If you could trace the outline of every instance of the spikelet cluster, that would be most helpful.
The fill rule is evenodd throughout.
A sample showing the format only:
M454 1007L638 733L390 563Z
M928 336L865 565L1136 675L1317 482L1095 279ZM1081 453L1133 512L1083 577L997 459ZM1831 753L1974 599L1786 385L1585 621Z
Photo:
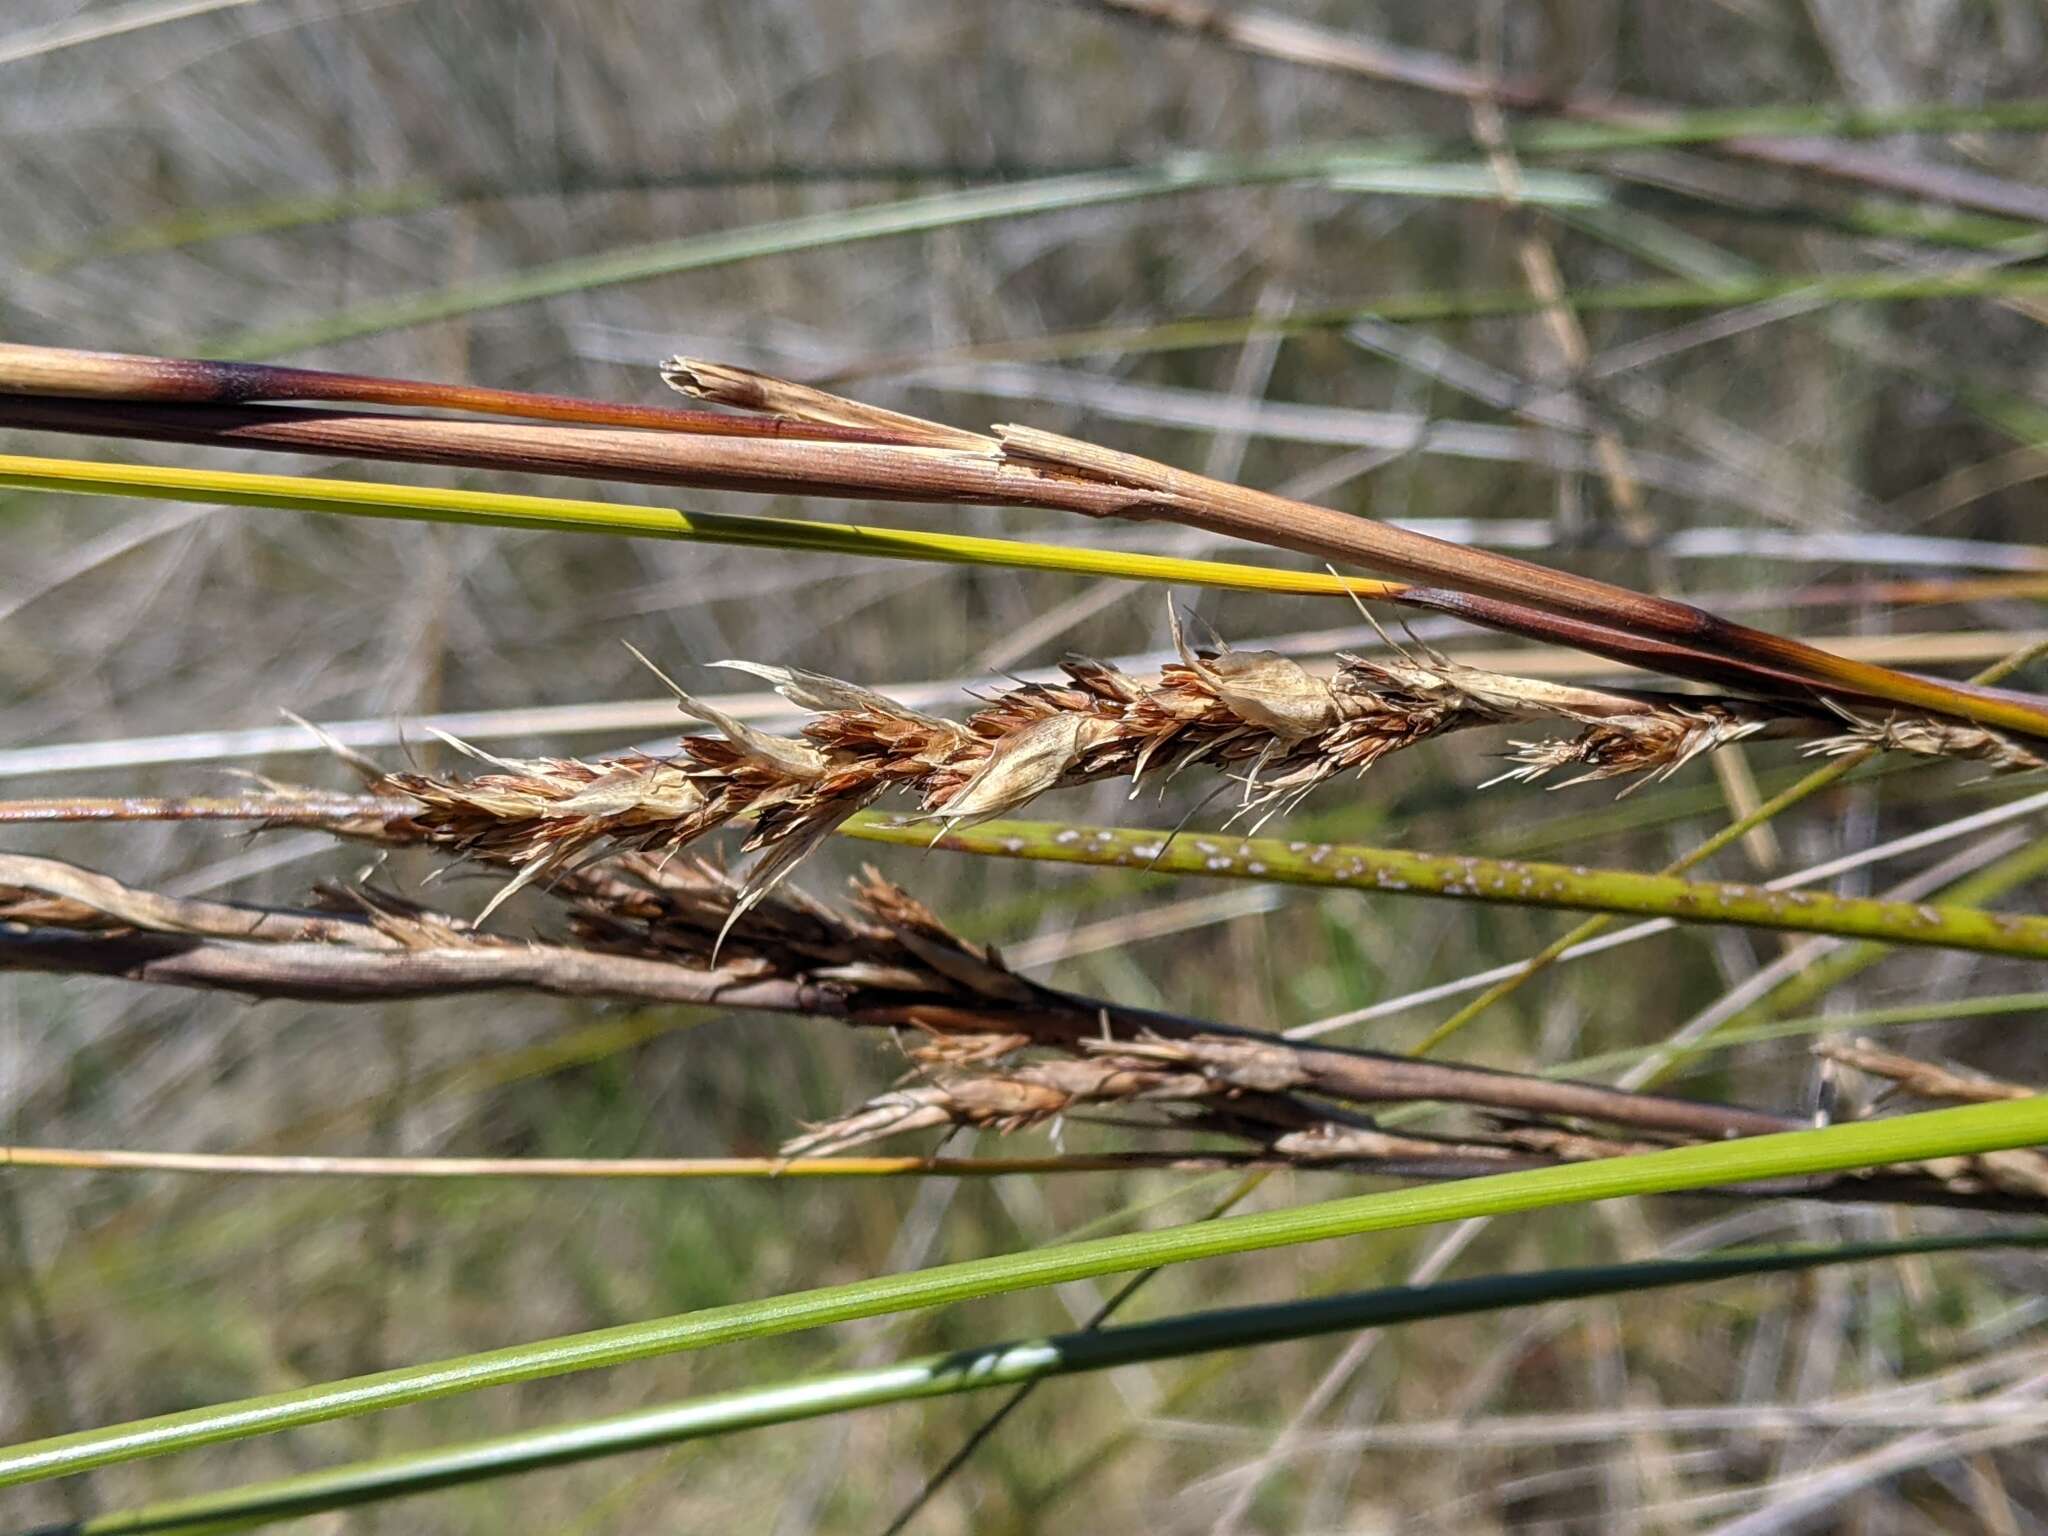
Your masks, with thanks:
M1812 755L1839 756L1861 751L1892 751L1981 763L1995 773L2033 771L2048 765L2048 761L2016 739L1985 727L1925 717L1891 715L1881 719L1867 719L1837 707L1850 728L1812 743L1806 750Z
M1195 766L1224 775L1236 788L1231 819L1261 824L1330 780L1446 732L1486 725L1570 725L1572 735L1516 742L1506 780L1532 782L1565 768L1580 770L1567 784L1633 774L1659 778L1726 744L1768 735L1820 736L1840 724L1823 711L1741 699L1572 688L1465 667L1433 652L1402 649L1378 660L1346 655L1328 678L1274 652L1192 647L1174 622L1177 658L1153 681L1085 657L1067 657L1057 681L1023 683L992 696L962 721L924 713L856 684L808 671L741 661L715 663L762 678L809 716L797 736L772 735L736 719L664 678L685 714L714 728L682 740L671 758L634 754L600 760L496 758L454 742L487 769L465 777L408 772L371 775L371 786L395 811L349 832L390 841L426 841L517 871L503 895L534 879L553 879L611 851L676 853L724 826L743 825L751 863L734 913L743 913L847 818L893 793L909 798L939 831L1015 812L1052 790L1108 779L1163 785ZM1961 756L2003 769L2040 766L2040 759L1989 731L1896 719L1820 743L1824 751L1859 745Z

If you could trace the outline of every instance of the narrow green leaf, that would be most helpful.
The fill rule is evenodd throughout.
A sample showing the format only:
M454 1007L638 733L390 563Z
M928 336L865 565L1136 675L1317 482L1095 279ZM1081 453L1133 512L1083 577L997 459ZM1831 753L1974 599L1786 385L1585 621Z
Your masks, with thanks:
M265 358L576 292L722 266L750 259L1026 216L1127 202L1227 186L1317 179L1365 159L1376 164L1388 155L1382 146L1319 148L1259 157L1235 157L1188 153L1126 170L1053 177L886 201L563 260L488 280L407 294L308 319L297 325L217 339L204 347L208 355L228 359Z
M837 166L684 167L637 173L604 166L497 182L486 177L450 183L417 180L202 208L115 232L33 261L30 269L46 273L89 259L169 249L240 235L277 232L348 219L399 215L488 200L620 191L862 181L1049 182L1078 176L1137 172L1145 167L1129 162L1038 167L1007 163L985 164L864 162ZM1645 125L1552 120L1511 127L1507 139L1523 157L1595 153L1655 145L1709 143L1722 138L1823 135L1851 138L1913 132L1975 133L2021 131L2048 127L2048 101L2025 99L1977 104L1929 103L1874 109L1805 104L1669 114ZM1858 203L1856 213L1871 220L1871 232L1994 241L2022 227L2016 221L1964 216L1907 205ZM1390 137L1311 148L1339 163L1375 158L1398 163L1458 154L1469 146L1463 140Z
M1490 1275L1426 1286L1398 1286L1304 1301L1213 1310L1123 1326L961 1350L656 1406L621 1415L366 1462L96 1516L73 1528L75 1536L132 1536L223 1531L746 1430L887 1404L953 1395L1136 1364L1527 1306L1939 1253L2048 1247L2048 1230L1764 1250L1735 1250L1706 1257Z
M1104 353L1159 353L1238 344L1254 336L1296 336L1337 329L1362 320L1411 323L1524 316L1544 309L1546 300L1524 287L1462 291L1432 290L1274 314L1201 317L1152 324L1099 327L963 346L887 360L893 366L978 361L1050 361ZM1818 304L1903 302L1968 298L2030 297L2048 293L2048 273L2034 268L1979 268L1945 272L1826 273L1735 277L1712 281L1662 281L1573 289L1567 299L1580 313L1678 313L1806 298ZM853 368L836 375L843 380L886 371L881 368Z
M1787 1019L1771 1023L1726 1027L1698 1040L1679 1043L1669 1041L1599 1053L1544 1069L1542 1075L1554 1077L1584 1077L1658 1057L1672 1061L1709 1055L1742 1045L1824 1034L1848 1034L1928 1023L2048 1012L2048 991L1976 997L1962 997L1926 1003Z
M806 553L861 556L930 563L967 564L1299 595L1379 595L1388 584L1367 579L1347 580L1326 574L1091 548L912 530L688 511L667 507L309 477L117 464L0 454L0 486L65 493L222 504L468 525L645 537Z
M2048 1141L2048 1097L1967 1107L1377 1193L961 1262L557 1338L37 1441L0 1453L0 1486L9 1486L479 1390L735 1342L1175 1263L1376 1232L1602 1200L1829 1173L1853 1168L1985 1153Z
M1263 156L1176 154L1149 165L971 188L837 210L559 261L494 279L381 300L278 329L219 339L205 347L209 355L225 358L268 357L571 293L782 254L893 236L1232 186L1327 180L1354 171L1426 160L1442 150L1436 142L1414 139L1314 145ZM1809 105L1680 114L1641 123L1550 122L1522 128L1510 136L1516 147L1529 154L1577 153L1713 141L1732 137L1871 136L1897 132L2020 130L2048 126L2048 101L2025 99L1966 108L1937 103L1880 111Z

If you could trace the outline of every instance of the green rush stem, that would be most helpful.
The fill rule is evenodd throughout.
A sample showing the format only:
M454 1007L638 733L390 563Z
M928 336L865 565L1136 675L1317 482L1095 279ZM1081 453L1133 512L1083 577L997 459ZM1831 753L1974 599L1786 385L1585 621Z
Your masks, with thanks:
M1874 965L1889 952L1889 945L1865 941L1824 956L1769 995L1728 1020L1705 1039L1714 1039L1723 1031L1750 1026L1775 1013L1810 1007L1829 991ZM1947 894L1955 901L1972 905L1995 898L2048 873L2048 838L2018 849L1955 884ZM1645 1085L1668 1078L1672 1063L1666 1063Z
M1662 1056L1673 1070L1679 1063L1741 1045L1772 1042L1822 1034L1845 1034L1926 1023L2048 1012L2048 991L1969 998L1840 1014L1812 1015L1768 1023L1737 1025L1732 1021L1698 1040L1677 1043L1668 1041L1599 1053L1543 1069L1539 1075L1552 1078L1586 1077ZM1667 1080L1671 1071L1664 1071L1657 1080Z
M960 1445L893 1517L881 1536L900 1536L926 1505L1031 1396L1042 1381L1062 1372L1056 1366L1053 1370L1024 1377L1011 1394L970 1432ZM1091 1316L1079 1337L1100 1336L1109 1320L1163 1271L1155 1267L1130 1276ZM1200 1219L1219 1220L1249 1197L1268 1179L1272 1170L1258 1169L1245 1176Z
M1051 362L1104 353L1162 353L1241 344L1252 337L1300 337L1370 320L1401 324L1521 317L1540 312L1544 301L1521 287L1462 291L1425 291L1274 314L1201 317L1153 324L1098 327L882 357L834 371L820 381L834 384L926 367L983 362ZM1821 303L1877 303L2038 296L2048 292L2048 271L1992 268L1950 272L1730 276L1709 281L1657 281L1572 290L1572 307L1586 313L1676 313L1805 299Z
M1138 166L1012 182L861 205L560 260L487 280L404 294L272 330L222 337L204 348L213 357L262 358L541 300L766 257L989 222L1224 188L1331 181L1346 173L1425 161L1443 142L1403 139L1301 146L1257 157L1184 152ZM1517 150L1536 155L1748 138L1869 135L1918 129L1886 126L1967 123L1978 129L2016 130L2048 124L2048 101L2021 100L1959 108L1938 103L1883 114L1803 104L1733 113L1680 114L1629 123L1540 124L1510 135Z
M1833 784L1878 753L1867 746L1830 761L1716 833L1660 871L1665 875L1678 876L1692 869L1797 804ZM1611 915L1598 915L1583 922L1533 956L1521 970L1480 993L1443 1022L1412 1049L1412 1055L1426 1055L1554 963L1568 950L1599 935L1614 921ZM1984 669L1971 679L1974 684L1996 684L2048 653L2048 641L2021 649Z
M1037 861L1477 901L1486 903L1616 913L1702 923L1719 923L2048 959L2048 917L1767 888L1729 882L1693 882L1667 875L1310 842L1001 820L933 836L930 819L870 815L848 819L841 832L864 840Z
M351 480L130 465L0 454L0 486L64 493L184 501L493 527L645 537L751 548L950 564L973 564L1296 595L1342 595L1348 590L1370 599L1393 596L1401 584L1230 563L923 531L689 511L672 508L462 489L404 486Z
M1655 671L1809 702L1817 692L1904 705L2048 739L2048 699L1976 688L1878 667L1722 619L1691 605L1259 491L1028 427L999 427L977 447L723 438L705 433L657 433L259 406L225 408L155 400L67 399L0 395L0 418L21 426L181 442L259 444L277 451L339 453L388 460L575 474L649 483L1051 507L1092 516L1152 517L1438 587L1377 583L1367 593L1519 635L1561 643ZM17 363L24 371L115 375L152 366L149 359L36 355ZM547 514L534 511L547 498L527 498L524 507L553 526L620 523L620 513L599 503L557 502ZM952 559L928 535L859 530L866 551ZM243 492L256 498L333 496L312 480L268 476ZM90 465L46 459L15 471L98 485ZM159 480L134 494L191 482L192 471L156 471ZM202 384L209 365L163 359L171 383L188 367ZM818 525L809 525L811 544L793 531L774 541L784 547L817 547ZM441 503L476 515L475 493L456 491ZM346 510L372 511L357 482ZM380 381L416 393L433 385ZM424 515L400 503L385 515ZM1155 572L1173 568L1154 556Z
M566 166L543 176L405 182L215 206L131 227L29 260L29 271L52 272L85 260L158 251L238 235L269 233L346 220L409 214L484 201L705 187L931 181L1015 183L1142 171L1133 161L1051 165L1006 161L862 162L823 165L669 166L621 169L613 166ZM1577 154L1778 134L1865 137L1904 132L1986 133L2048 128L2048 101L2020 99L1974 105L1930 103L1875 110L1805 105L1664 114L1646 123L1538 122L1509 129L1509 142L1522 155ZM1468 140L1402 137L1341 143L1316 150L1338 167L1348 162L1402 166L1470 152ZM1919 233L1930 220L1912 205L1884 211L1875 233ZM1984 217L1982 239L2006 239L2030 227L2013 220Z
M1875 749L1864 748L1832 760L1714 834L1660 871L1663 876L1678 876L1694 868L1801 801L1838 781L1855 767L1876 755ZM1616 918L1613 914L1599 914L1585 920L1533 956L1522 969L1475 996L1415 1045L1411 1053L1418 1056L1429 1054L1479 1016L1555 963L1565 952L1605 931Z
M10 1486L506 1385L615 1366L691 1350L1177 1263L1304 1243L1601 1200L1760 1182L1935 1158L1971 1156L2048 1142L2048 1097L1935 1111L1390 1191L976 1259L566 1336L31 1442L0 1453L0 1486Z
M69 1536L199 1536L752 1429L878 1406L957 1395L1007 1385L1031 1386L1059 1377L1350 1332L1544 1304L1933 1254L2048 1246L2048 1231L2027 1231L1714 1254L1708 1257L1488 1275L1425 1286L1399 1286L1300 1301L1205 1311L1142 1323L966 1349L659 1405L612 1417L379 1459L104 1514L58 1530Z

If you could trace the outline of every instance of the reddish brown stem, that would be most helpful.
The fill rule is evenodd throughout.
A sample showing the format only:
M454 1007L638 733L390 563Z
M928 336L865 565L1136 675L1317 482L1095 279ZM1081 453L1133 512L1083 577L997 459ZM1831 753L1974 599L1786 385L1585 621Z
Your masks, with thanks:
M1714 657L1714 681L1727 683L1734 668L1774 693L1789 676L1811 689L1883 700L2037 736L2048 736L2048 701L2035 696L1928 679L1838 657L1801 642L1737 624L1692 606L1493 552L1454 544L1401 528L1211 478L1036 429L998 426L996 433L1013 456L1068 469L1162 498L1156 515L1210 531L1425 582L1440 582L1468 593L1557 613L1589 625L1587 649L1596 630L1608 645L1614 632L1672 647L1656 665L1685 676L1700 652Z
M771 439L656 433L503 421L460 421L391 414L259 405L211 406L0 395L0 425L206 445L254 447L294 453L580 477L618 482L744 491L1043 508L1103 516L1141 516L1147 496L1117 487L1019 466L994 456L888 442Z
M409 406L535 420L735 437L870 442L898 442L895 435L876 429L797 420L786 416L744 416L694 408L622 404L571 396L245 362L173 358L0 343L0 376L12 392L60 397L219 405L295 401Z
M0 424L135 437L721 489L1037 507L1178 523L1451 588L1421 604L1539 639L1554 640L1676 675L1783 696L1841 694L2048 738L2048 700L2003 690L1948 683L1838 657L1803 643L1730 622L1693 606L1180 470L1150 460L1026 427L996 428L1001 451L986 452L924 443L753 438L495 421L470 421L273 406L230 406L0 394ZM35 349L15 348L13 360L0 354L0 382L35 376Z
M511 423L475 422L258 405L210 406L0 394L0 426L99 434L136 439L496 470L580 476L619 482L714 489L1027 507L1134 518L1166 514L1161 498L1093 480L1034 470L1006 459L920 445L736 440ZM1536 607L1439 590L1425 595L1414 606L1454 614L1523 637L1581 648L1628 664L1765 693L1809 697L1812 691L1780 677L1583 620L1571 625ZM1447 566L1478 552L1444 544ZM1172 520L1196 521L1186 509L1174 509Z

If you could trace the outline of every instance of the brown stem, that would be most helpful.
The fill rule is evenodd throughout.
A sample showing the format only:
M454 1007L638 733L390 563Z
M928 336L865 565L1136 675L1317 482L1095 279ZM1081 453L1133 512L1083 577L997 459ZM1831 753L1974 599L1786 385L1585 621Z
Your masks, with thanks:
M420 950L374 950L317 942L264 943L138 931L105 936L68 930L14 930L0 925L0 970L100 976L270 998L339 1003L406 1000L510 990L648 1004L689 1005L843 1018L869 1024L970 1022L986 1033L1037 1023L1034 1041L1079 1037L1108 1021L1113 1037L1135 1039L1141 1031L1205 1039L1212 1052L1225 1043L1299 1056L1294 1075L1301 1090L1361 1104L1431 1100L1525 1113L1589 1117L1646 1130L1713 1139L1797 1129L1797 1116L1439 1063L1419 1064L1377 1055L1300 1048L1278 1040L1218 1041L1217 1025L1073 999L1076 1013L1032 1016L849 1000L843 990L798 978L758 977L745 970L701 972L661 961L541 945Z
M635 955L482 938L419 909L377 909L376 917L275 912L133 892L114 879L45 860L0 855L0 877L36 882L0 890L0 969L92 974L274 997L351 1003L511 989L570 996L753 1009L965 1032L971 1062L976 1037L1084 1049L989 1078L955 1078L960 1104L940 1085L884 1096L841 1124L857 1140L966 1113L999 1124L1014 1104L1076 1090L1113 1112L1117 1082L1129 1082L1138 1102L1181 1103L1182 1126L1250 1139L1251 1152L1146 1151L1085 1160L1089 1166L1318 1168L1431 1180L1633 1153L1669 1137L1714 1139L1797 1128L1794 1117L1481 1069L1310 1046L1042 989L1000 970L969 945L948 952L969 971L931 978L940 990L963 978L967 989L922 1005L899 989L918 984L879 961L866 991L849 975L764 974L760 956L716 971ZM2038 1167L1990 1168L1988 1161L1950 1170L1903 1168L1871 1176L1741 1186L1724 1194L1893 1201L1951 1208L2037 1211L2042 1178ZM1329 1103L1413 1102L1421 1098L1545 1119L1466 1139L1387 1133ZM935 938L835 921L829 911L794 898L768 930L832 945L882 941L930 953ZM1593 1119L1633 1128L1646 1141L1585 1133L1555 1121ZM854 1159L866 1171L937 1172L928 1159ZM0 1162L63 1164L72 1154L0 1151ZM72 927L108 920L99 905L127 920L181 931ZM379 919L411 936L398 948L361 947L387 937ZM933 921L912 903L901 912L913 929ZM448 934L441 947L420 947L420 934Z
M343 1003L400 1000L517 989L564 997L838 1015L844 1012L829 988L798 980L756 977L744 971L694 971L660 961L541 946L518 946L382 951L315 942L262 943L141 931L104 935L58 930L15 930L0 925L0 970L88 974L242 994L250 997Z
M284 794L267 792L232 796L155 798L135 796L97 797L57 797L0 801L0 824L26 824L147 821L152 822L216 821L259 822L267 827L306 826L331 829L359 817L374 820L406 815L416 809L414 802L353 795Z
M1278 1037L1056 991L1001 972L1002 998L900 978L813 980L797 957L774 976L745 961L714 970L615 952L467 937L433 947L393 939L367 918L331 913L301 913L174 898L131 888L111 877L49 859L0 854L0 970L67 972L309 1001L354 1002L521 990L560 996L810 1014L960 1037L1023 1035L1035 1045L1071 1049L1099 1041L1106 1049L1190 1064L1223 1086L1261 1093L1299 1092L1356 1103L1438 1100L1518 1113L1590 1117L1643 1130L1711 1139L1795 1129L1794 1118L1751 1109L1367 1052L1303 1046ZM65 899L135 926L115 933L8 921L8 890Z
M225 406L69 399L0 394L0 425L217 446L254 447L286 452L580 477L618 482L728 490L1044 508L1104 516L1139 516L1154 498L1079 478L1031 469L988 454L886 442L744 438L506 422L446 420L390 414L257 405Z
M1693 608L1499 555L1169 469L1131 456L1017 429L1011 443L1117 465L1101 479L1042 472L1007 458L922 445L751 440L259 406L218 407L0 394L0 425L177 442L716 489L1029 507L1181 523L1342 562L1422 576L1482 593L1415 586L1389 596L1399 603L1678 676L1783 698L1809 700L1824 691L1877 700L1909 700L1934 713L1986 720L2016 716L2026 734L2048 735L2048 711L2027 697L1940 683L1849 660L1732 624ZM1786 653L1761 661L1738 654L1746 636ZM1838 674L1833 683L1815 681L1818 670ZM1141 476L1157 483L1150 491L1133 487Z
M580 476L619 482L775 493L823 494L1042 508L1091 515L1195 521L1192 508L1168 512L1162 499L1083 479L1034 473L988 455L914 444L774 443L557 428L259 406L218 407L0 394L0 426L91 433L137 439L496 470ZM1573 646L1626 663L1781 696L1808 697L1814 691L1797 680L1588 621L1571 623L1533 606L1420 588L1388 593L1389 601L1461 617L1526 638ZM1477 552L1446 544L1450 564Z
M1692 606L1485 550L1447 543L1423 534L1214 479L1035 428L1000 425L994 429L1011 456L1068 469L1163 498L1156 516L1236 537L1520 604L1669 646L1660 665L1674 671L1702 651L1710 654L1720 682L1735 668L1776 692L1788 676L1814 689L1884 700L2048 737L2048 698L1922 678L1835 656L1801 642L1739 625Z
M1544 1116L1582 1116L1647 1130L1711 1139L1735 1135L1765 1134L1799 1128L1799 1117L1677 1098L1617 1097L1624 1092L1600 1085L1354 1050L1324 1050L1266 1037L1218 1038L1211 1035L1131 1047L1120 1042L1103 1048L1112 1054L1127 1053L1173 1063L1192 1063L1227 1081L1300 1090L1362 1104L1434 1100ZM1134 1015L1112 1009L1111 1017L1121 1023Z
M1037 429L999 426L997 452L902 441L838 441L729 437L262 406L221 406L16 394L0 395L0 424L145 438L720 489L1035 507L1178 523L1454 589L1416 602L1442 612L1464 607L1483 622L1541 639L1561 639L1568 619L1574 644L1632 663L1773 695L1840 692L2048 738L2048 700L2027 694L1948 683L1858 662L1720 618L1697 607L1195 474ZM0 385L22 376L35 388L51 388L29 358L0 356ZM336 376L335 391L362 388L353 376Z
M536 420L724 436L889 443L903 440L900 434L868 427L793 419L785 414L742 416L701 409L631 405L560 395L245 362L187 359L0 343L0 378L7 390L27 395L233 406L258 401L302 401L409 406Z

